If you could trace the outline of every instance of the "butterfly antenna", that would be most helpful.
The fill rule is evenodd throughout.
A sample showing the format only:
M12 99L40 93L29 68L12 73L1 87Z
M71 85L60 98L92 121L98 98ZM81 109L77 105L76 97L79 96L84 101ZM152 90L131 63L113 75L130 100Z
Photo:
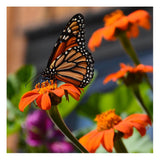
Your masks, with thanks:
M37 80L41 75L40 73L38 74L37 75L32 77L26 82L25 87L32 81L34 80L35 83Z

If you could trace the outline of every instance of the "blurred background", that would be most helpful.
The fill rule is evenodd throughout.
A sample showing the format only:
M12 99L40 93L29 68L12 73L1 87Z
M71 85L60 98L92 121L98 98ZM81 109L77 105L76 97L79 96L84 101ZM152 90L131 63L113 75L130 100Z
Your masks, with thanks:
M46 66L49 57L55 43L66 24L74 14L81 13L84 15L86 24L85 34L86 44L88 44L89 39L94 31L98 29L104 25L103 20L103 16L117 9L123 10L124 14L127 15L134 11L138 9L143 9L149 12L151 19L151 27L150 31L140 28L140 33L138 37L134 39L131 39L134 48L135 48L142 63L148 65L153 65L153 8L151 7L7 7L7 76L17 71L21 67L26 64L30 64L35 66L38 73L42 71ZM119 64L122 62L130 64L133 64L129 57L125 54L123 49L119 41L114 41L112 42L103 40L103 41L100 47L96 49L93 55L95 62L95 69L98 73L96 78L87 91L87 92L80 103L84 104L93 93L103 93L108 92L114 89L117 84L110 82L110 85L103 85L102 83L106 75L119 70ZM70 129L74 131L79 128L92 125L92 123L90 120L77 116L75 108L65 119L66 122ZM17 152L17 147L15 147L18 142L17 133L8 136L7 144L7 148L13 152ZM151 81L153 80L152 74L148 74Z

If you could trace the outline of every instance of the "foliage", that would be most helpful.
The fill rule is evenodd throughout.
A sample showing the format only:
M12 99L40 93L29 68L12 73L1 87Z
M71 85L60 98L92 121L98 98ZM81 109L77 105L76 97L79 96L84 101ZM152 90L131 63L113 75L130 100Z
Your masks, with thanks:
M96 93L90 96L87 102L77 107L77 112L83 115L92 119L98 114L110 109L115 108L117 114L122 114L122 113L126 115L132 114L137 112L141 113L142 111L142 110L139 105L135 98L130 89L123 85L117 86L113 91L105 93ZM152 105L153 103L149 93L150 93L150 91L146 83L144 83L140 85L140 90L144 99L145 99L146 105L149 106L149 110L153 112L152 109L153 111Z
M62 102L59 106L59 110L63 118L67 117L73 110L76 110L78 114L82 115L92 120L94 119L96 115L112 108L115 108L117 114L121 115L122 117L126 117L126 116L136 112L141 113L143 112L138 103L134 97L130 89L123 85L119 85L112 91L105 93L98 93L92 94L86 102L82 104L82 101L77 101L71 97L69 97L69 103L63 96ZM25 83L35 75L35 68L32 66L25 66L21 68L14 74L9 75L7 81L7 135L21 130L21 126L25 119L28 112L27 108L23 113L18 110L18 104L21 97L25 92L30 91L32 86L30 82L26 87ZM146 153L148 152L152 152L152 142L147 135L140 139L139 133L135 131L132 137L124 141L125 145L126 145L129 152L137 152L135 153L142 152ZM146 83L142 83L140 86L140 90L142 95L145 100L146 105L151 112L153 112L153 101L152 96ZM44 148L42 150L36 149L33 147L26 146L24 142L25 135L23 134L24 138L21 137L20 148L30 152L43 152ZM95 125L89 128L82 128L74 132L74 134L78 139L96 127ZM102 146L95 153L107 153ZM81 100L89 88L89 86L87 86L81 96ZM135 145L129 145L133 143ZM141 147L142 145L146 147ZM139 147L134 147L138 145Z
M82 128L79 128L73 133L77 139L81 138L84 135L96 128L96 124L93 122L96 115L111 109L115 109L116 114L120 115L122 119L132 114L137 113L145 113L140 106L139 101L142 107L147 110L147 113L153 115L153 94L148 87L148 84L152 90L147 74L145 76L146 83L141 81L144 77L141 77L143 71L148 72L140 67L140 72L138 72L138 76L135 76L136 70L129 75L130 67L121 78L121 82L124 82L124 84L119 85L111 91L103 93L97 93L91 94L87 101L83 102L82 99L85 94L94 81L96 76L95 75L90 85L86 86L81 96L81 100L77 101L69 95L69 101L67 101L63 95L62 100L58 107L60 113L63 118L65 118L71 114L71 112L76 111L77 117L86 117L83 119L88 119L93 121L92 127L85 128L82 123ZM19 151L24 152L31 152L29 153L39 152L48 153L47 143L43 143L46 145L35 147L27 145L26 141L27 133L29 136L29 131L24 131L22 126L27 116L29 111L29 107L26 108L24 112L19 111L18 105L23 94L32 89L32 83L25 84L36 74L35 68L30 65L26 65L21 68L16 72L7 76L7 133L8 135L16 132L20 132L19 143ZM140 62L135 51L132 46L130 41L130 37L136 37L139 35L138 30L138 25L146 29L150 29L150 18L149 14L145 11L141 10L134 12L127 16L124 15L122 11L119 10L103 19L107 21L106 22L105 27L97 30L90 39L88 44L89 48L93 51L95 47L99 47L101 43L103 38L107 40L114 40L116 39L120 41L124 50L130 57L134 63L139 66ZM153 143L150 137L154 128L150 127L151 133L147 134L142 138L135 128L133 134L129 139L122 139L129 153L144 153L153 152ZM43 142L48 141L47 140L41 130L45 129L41 122L39 125L36 124L39 119L44 121L40 115L40 118L34 119L33 117L29 120L28 124L33 124L33 118L35 121L35 126L31 129L33 137L30 135L33 139L37 140L37 137L42 139ZM141 96L144 101L144 106L140 97L138 102L133 93L131 87L140 91ZM46 136L58 140L58 136L56 135L50 134L49 129L45 132ZM95 153L108 153L101 145ZM119 71L117 75L116 79L120 79L119 75L120 73ZM41 133L42 136L38 137L38 133ZM124 73L124 66L123 68L121 73ZM7 152L12 152L9 148ZM128 22L126 24L126 17L128 17L127 20ZM111 77L116 76L113 73ZM140 92L133 92L138 93L138 97ZM137 82L132 84L133 81ZM114 126L112 121L112 127ZM48 126L47 122L45 125ZM111 24L107 22L112 22ZM37 125L39 128L37 130Z
M19 111L18 106L21 96L26 92L32 89L32 83L30 83L27 85L26 86L26 82L30 80L36 72L34 67L30 65L26 65L21 68L15 73L8 75L7 82L7 134L9 134L13 133L17 131L21 128L21 125L25 118L26 113L27 115L28 110L24 110L26 111L23 113Z

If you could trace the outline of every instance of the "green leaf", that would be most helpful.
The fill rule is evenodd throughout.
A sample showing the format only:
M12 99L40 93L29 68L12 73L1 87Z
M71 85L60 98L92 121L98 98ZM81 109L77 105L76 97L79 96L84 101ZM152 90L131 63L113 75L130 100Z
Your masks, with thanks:
M24 121L26 117L27 112L28 114L28 109L27 109L23 112L20 111L17 106L14 106L12 102L8 99L7 100L7 134L11 134L18 131L21 127L21 125Z
M11 122L13 121L8 121L7 119L7 135L12 134L19 131L21 127L21 121L18 121L18 120Z
M127 114L131 114L137 112L142 112L142 110L138 103L137 102L131 90L124 85L122 85L118 86L113 92L113 96L115 97L115 105L116 113L120 115L121 114L123 113L121 112L126 112Z
M8 74L7 81L7 96L10 100L14 95L15 97L15 94L19 91L20 85L16 76L14 75L16 74L10 74L9 76Z
M112 93L109 93L105 94L101 94L100 97L101 95L99 102L99 104L98 104L100 112L105 112L106 110L113 109L115 105L115 100L114 102L115 99Z
M35 69L33 66L29 65L30 66L26 65L28 66L24 66L17 71L16 73L10 74L7 78L7 134L10 134L16 132L21 128L21 124L23 123L25 118L28 111L28 109L24 109L26 110L22 113L18 108L18 105L23 94L28 91L31 90L31 85L33 84L30 84L26 86L25 85L28 79L30 79L33 75L34 72L35 74Z
M62 117L65 118L71 111L72 113L72 110L76 107L79 102L77 101L69 95L69 103L64 96L62 99L62 102L59 104L58 109Z
M133 94L131 90L124 85L120 85L112 91L107 93L96 93L91 95L86 103L84 104L79 105L77 108L78 113L88 117L92 119L94 119L96 115L110 109L115 109L116 113L120 115L125 113L126 115L132 114L136 112L142 113L142 110ZM146 84L142 84L141 89L142 94L147 106L150 106L151 110L153 107L153 103L151 99L148 94L146 94L148 88Z
M17 78L20 82L25 83L29 80L34 76L36 72L35 68L31 65L27 65L22 67L16 72L16 74Z
M35 67L34 67L30 65L26 65L21 68L15 73L8 75L7 80L7 96L10 100L13 96L14 97L21 92L22 95L25 91L27 91L31 89L31 84L26 86L25 85L28 80L31 79L32 76L35 75Z
M96 114L100 113L99 103L101 98L101 94L97 94L99 93L91 95L87 102L84 104L78 105L78 108L77 106L76 111L80 114L92 119L94 119Z

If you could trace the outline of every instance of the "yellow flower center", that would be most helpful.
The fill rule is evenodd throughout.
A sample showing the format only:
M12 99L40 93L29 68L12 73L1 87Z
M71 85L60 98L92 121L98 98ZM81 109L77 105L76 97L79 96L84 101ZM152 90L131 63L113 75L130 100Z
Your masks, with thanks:
M104 18L105 26L107 26L111 25L122 17L125 16L121 10L116 10L116 11L111 13L111 14L105 16Z
M35 89L38 89L38 91L40 94L44 94L45 93L50 91L48 90L55 90L53 89L57 88L57 84L52 82L54 81L52 80L50 80L50 84L48 81L49 80L43 82L41 83L42 84L38 83L35 85Z
M97 130L100 131L109 129L115 127L113 126L117 124L122 120L121 117L115 114L115 110L113 109L114 110L110 110L96 116L95 121L97 121Z

